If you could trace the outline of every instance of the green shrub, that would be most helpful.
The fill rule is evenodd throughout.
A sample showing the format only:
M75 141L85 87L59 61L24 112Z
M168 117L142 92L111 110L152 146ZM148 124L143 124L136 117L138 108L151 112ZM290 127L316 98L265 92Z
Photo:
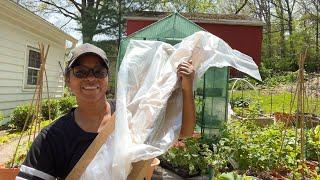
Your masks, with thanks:
M296 82L298 75L298 71L294 71L296 72L287 72L279 74L279 73L269 77L264 80L264 84L270 87L275 87L279 85L280 84L288 84Z
M12 113L10 117L10 121L9 124L15 128L20 131L23 129L25 122L29 112L30 112L30 114L28 122L27 122L25 130L30 126L31 122L31 117L34 112L35 112L35 108L33 106L30 111L30 104L23 104L25 105L20 105L15 108Z
M59 105L57 100L55 99L50 99L50 101L47 99L42 102L42 108L41 113L44 120L48 120L51 118L51 120L56 119L59 114ZM49 101L50 103L50 118L49 117Z
M58 100L59 108L59 109L62 114L67 114L65 113L69 112L72 107L76 106L76 100L74 96L66 96L68 97L63 97Z
M1 125L1 121L4 120L4 115L0 110L0 123Z
M270 66L268 67L267 63L263 62L262 62L259 68L259 70L262 80L267 79L265 78L270 78L272 76L273 70Z

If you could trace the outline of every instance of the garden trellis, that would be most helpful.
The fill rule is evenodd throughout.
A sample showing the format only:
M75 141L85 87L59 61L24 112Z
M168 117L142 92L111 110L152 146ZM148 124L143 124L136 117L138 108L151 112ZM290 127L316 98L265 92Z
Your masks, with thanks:
M28 122L31 121L31 126L28 133L28 145L31 141L31 136L33 136L32 142L35 139L36 133L40 131L41 115L41 111L42 105L41 107L42 100L44 80L43 79L45 76L46 80L46 84L48 100L49 112L49 119L51 119L50 106L50 100L48 83L46 71L45 67L48 53L50 45L48 45L46 49L43 43L38 43L40 52L40 63L41 61L40 69L38 72L37 77L37 81L31 104L30 103L28 114L24 122L24 125L22 129L20 137L13 156L12 161L10 166L12 167L16 164L14 164L18 150L21 140L24 134L24 132L28 127Z

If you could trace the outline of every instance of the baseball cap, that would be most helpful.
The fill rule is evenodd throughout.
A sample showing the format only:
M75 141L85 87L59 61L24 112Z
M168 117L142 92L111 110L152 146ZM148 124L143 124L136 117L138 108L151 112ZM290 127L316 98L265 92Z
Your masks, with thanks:
M106 53L101 49L91 44L87 43L85 43L71 50L69 55L69 59L67 67L68 68L74 67L73 66L78 58L81 56L88 54L96 55L96 56L100 57L102 61L108 69L109 67L109 62L107 58Z

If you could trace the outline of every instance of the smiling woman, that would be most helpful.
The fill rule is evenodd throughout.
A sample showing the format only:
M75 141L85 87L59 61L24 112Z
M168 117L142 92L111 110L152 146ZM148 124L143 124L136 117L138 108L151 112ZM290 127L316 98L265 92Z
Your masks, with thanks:
M72 65L72 72L66 82L69 87L76 97L78 103L88 103L92 102L94 103L99 99L104 102L105 97L105 93L107 89L108 81L108 71L107 66L103 65L99 57L90 55L82 55L77 62L77 65Z
M115 101L106 101L106 95L108 84L108 77L109 63L104 51L94 45L88 44L83 44L73 50L69 61L65 71L65 80L66 84L71 90L76 97L78 107L72 109L68 114L64 115L41 131L33 143L23 164L20 169L17 179L51 179L60 178L65 179L74 167L98 134L99 134L110 119L116 108ZM192 84L194 76L194 70L191 62L184 62L177 68L177 73L180 78L182 87L184 101L183 102L183 121L181 133L182 136L187 136L192 134L195 123L195 115L192 91Z

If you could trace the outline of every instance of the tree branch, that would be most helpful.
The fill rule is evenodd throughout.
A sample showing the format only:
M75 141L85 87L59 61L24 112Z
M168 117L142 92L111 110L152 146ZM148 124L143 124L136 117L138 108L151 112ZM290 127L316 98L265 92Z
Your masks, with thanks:
M59 12L63 14L64 16L69 17L75 20L79 19L78 15L75 14L69 11L62 7L55 4L55 3L42 0L39 1L49 5L53 6L59 10Z
M281 19L287 21L289 20L285 18L282 18L276 15L271 13L270 15L278 19Z
M96 3L96 7L95 7L98 11L98 8L100 4L100 0L97 0Z
M69 23L71 23L69 22L73 19L71 17L65 24L60 27L60 29L61 29Z
M235 13L236 14L237 14L244 8L248 1L249 0L245 0L245 2L240 6L241 7L237 9Z
M81 7L79 3L78 3L74 0L70 0L70 2L74 4L78 11L81 13Z

